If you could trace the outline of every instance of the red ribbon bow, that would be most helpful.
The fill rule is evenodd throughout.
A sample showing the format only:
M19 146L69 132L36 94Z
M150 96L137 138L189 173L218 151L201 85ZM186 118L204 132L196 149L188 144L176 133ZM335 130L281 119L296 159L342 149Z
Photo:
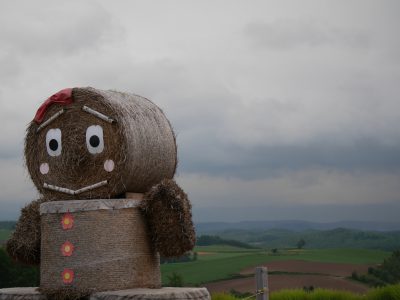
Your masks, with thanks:
M40 124L43 120L45 116L47 110L52 104L57 103L63 105L67 105L72 103L73 102L72 95L72 88L67 88L58 92L47 99L39 108L36 113L34 120L37 124Z

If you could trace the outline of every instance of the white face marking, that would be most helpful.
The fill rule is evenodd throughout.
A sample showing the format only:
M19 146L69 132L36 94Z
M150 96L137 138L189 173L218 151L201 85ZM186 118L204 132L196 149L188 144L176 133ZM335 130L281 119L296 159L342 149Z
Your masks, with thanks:
M58 128L54 129L49 129L46 135L46 145L48 154L53 157L58 156L61 154L62 148L61 135L62 137L61 130Z
M49 167L48 163L43 163L41 164L40 165L40 170L41 174L45 175L46 174L49 172Z
M52 122L62 114L64 113L64 109L63 109L59 111L48 119L48 120L44 122L37 128L36 132L38 132L43 128Z
M114 165L115 167L114 161L109 159L110 160L106 160L104 164L104 169L108 172L112 172L114 169Z
M104 147L103 130L101 126L99 125L92 125L87 128L86 133L86 143L88 151L92 154L95 154L100 153L103 151Z
M97 111L86 106L84 106L83 105L82 110L95 116L102 120L107 121L105 122L111 123L115 122L115 120Z

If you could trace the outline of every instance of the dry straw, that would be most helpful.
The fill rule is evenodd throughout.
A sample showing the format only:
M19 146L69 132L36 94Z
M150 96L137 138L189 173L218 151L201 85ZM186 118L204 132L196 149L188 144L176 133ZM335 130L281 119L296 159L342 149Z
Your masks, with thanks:
M50 296L62 298L64 294L83 295L97 291L118 290L138 287L159 288L161 284L159 261L159 256L151 245L147 227L142 213L136 200L110 199L106 200L93 200L57 201L44 203L41 207L42 239L41 274L41 290ZM68 230L62 227L60 221L65 215L65 211L69 211L68 215L73 219L73 224ZM61 274L66 268L74 272L74 280L66 284L63 280ZM73 250L68 256L62 255L60 248L66 242L73 246ZM59 213L52 213L58 209Z
M150 230L152 241L162 256L167 257L175 257L183 255L184 253L193 249L196 240L194 228L192 221L191 209L191 205L185 192L172 180L165 179L159 184L153 187L149 192L145 194L144 201L142 201L142 208L145 214Z
M25 155L27 168L34 183L42 195L48 200L57 200L76 199L76 191L79 191L79 199L108 198L118 197L127 191L134 192L147 192L153 185L158 183L165 178L173 178L177 162L177 152L175 138L171 125L161 110L148 99L136 95L112 91L104 91L91 88L74 88L72 91L73 103L68 105L53 104L48 110L42 123L38 124L32 121L28 128L25 143ZM104 150L100 153L90 154L86 145L86 129L92 125L99 125L103 128L104 140ZM62 150L60 156L50 156L47 151L46 144L46 135L49 129L61 129L61 138ZM107 172L104 167L105 160L113 160L116 168L111 172ZM39 171L41 163L47 163L49 167L49 174L43 174ZM103 181L108 181L105 185L92 189L83 189ZM53 119L61 110L65 111ZM41 126L51 120L45 127Z
M111 91L104 91L91 88L73 88L72 93L73 102L68 105L53 104L48 108L44 120L39 124L32 121L28 127L25 142L25 159L30 176L43 197L24 208L16 229L7 246L7 250L16 260L31 264L41 263L41 291L56 300L79 298L95 291L122 289L137 287L160 287L159 257L156 251L165 257L179 256L192 249L195 242L195 233L192 221L191 206L186 194L172 179L176 171L177 155L175 136L169 122L161 110L149 100L136 95ZM125 192L146 193L141 204L141 209L135 207L89 210L88 203L96 200L84 201L86 210L74 212L74 231L63 231L60 226L61 211L39 214L39 206L42 202L59 207L63 200L102 199L121 201ZM101 126L104 138L104 149L92 154L87 147L87 129L91 126ZM60 134L58 143L61 151L49 154L46 136L52 128ZM67 286L60 282L60 271L69 264L76 272L77 280ZM67 240L75 245L77 257L72 260L60 256L60 246ZM75 201L66 201L66 208Z
M41 237L40 218L39 207L42 200L36 200L24 207L21 212L21 215L11 239L6 243L6 249L9 254L14 260L25 264L36 265L40 263L40 241Z

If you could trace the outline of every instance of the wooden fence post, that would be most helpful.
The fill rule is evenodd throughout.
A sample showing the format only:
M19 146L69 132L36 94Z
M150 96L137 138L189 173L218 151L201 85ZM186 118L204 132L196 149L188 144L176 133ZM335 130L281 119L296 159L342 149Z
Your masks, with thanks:
M267 268L265 267L258 267L255 269L256 285L256 289L257 293L256 300L267 300L269 299L268 288L268 283ZM258 293L262 291L264 291L264 293Z

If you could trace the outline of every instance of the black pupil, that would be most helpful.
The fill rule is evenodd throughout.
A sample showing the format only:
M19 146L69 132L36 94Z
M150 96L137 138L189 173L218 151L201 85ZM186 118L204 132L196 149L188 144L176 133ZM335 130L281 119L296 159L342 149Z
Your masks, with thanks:
M90 137L89 142L92 147L96 147L99 146L100 142L100 140L98 136L96 135L94 135Z
M49 143L49 147L52 151L56 151L58 148L58 141L54 139L51 139Z

